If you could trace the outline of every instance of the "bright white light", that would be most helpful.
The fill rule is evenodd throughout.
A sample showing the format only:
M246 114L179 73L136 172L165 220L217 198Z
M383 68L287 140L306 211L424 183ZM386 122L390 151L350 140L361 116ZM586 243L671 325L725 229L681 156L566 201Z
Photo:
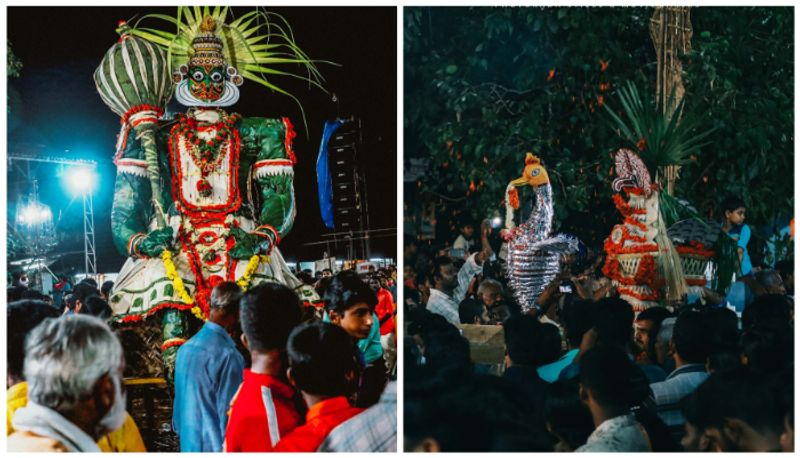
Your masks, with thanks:
M24 207L19 211L17 216L18 222L27 225L32 226L48 222L52 220L52 215L50 209L42 204L37 202L33 202Z
M501 217L497 216L491 220L491 224L493 228L498 228L502 224L502 220Z
M97 175L93 169L85 167L72 167L67 172L67 185L74 194L88 194L93 191L97 180Z

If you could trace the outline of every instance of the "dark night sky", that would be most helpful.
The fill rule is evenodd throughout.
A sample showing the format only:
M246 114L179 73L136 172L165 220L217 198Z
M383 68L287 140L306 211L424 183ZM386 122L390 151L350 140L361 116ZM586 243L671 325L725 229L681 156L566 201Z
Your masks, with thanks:
M298 134L293 145L299 162L294 170L298 213L293 230L280 244L286 258L308 260L321 257L320 247L302 247L304 243L322 240L321 234L326 232L319 213L315 168L324 119L353 115L362 118L365 141L370 146L359 152L369 191L370 224L373 229L396 227L396 14L394 8L322 8L298 7L269 9L284 16L292 26L297 44L312 58L337 62L342 67L320 64L319 68L326 80L325 87L340 98L339 106L333 103L330 96L299 81L282 79L278 85L295 95L304 106L309 128L305 132L299 109L291 99L273 93L247 80L241 88L241 100L229 109L245 116L290 117ZM96 234L99 271L117 271L125 259L116 252L111 241L109 217L113 194L114 167L112 161L119 120L102 102L94 87L92 74L106 51L118 37L114 30L119 19L130 19L150 13L175 14L175 8L118 7L9 7L8 12L8 37L14 52L24 64L20 77L9 80L9 152L90 159L97 161L101 175L100 189L95 195ZM69 204L70 198L57 175L58 166L31 164L31 175L39 178L41 200L52 208L54 215L64 213L58 230L82 235L80 199ZM29 193L29 180L15 167L8 170L9 220L13 215L18 195ZM395 256L395 240L390 237L373 239L371 246L374 255ZM168 111L184 111L183 107L172 100ZM251 11L249 7L232 8L239 15ZM166 23L154 21L161 29Z

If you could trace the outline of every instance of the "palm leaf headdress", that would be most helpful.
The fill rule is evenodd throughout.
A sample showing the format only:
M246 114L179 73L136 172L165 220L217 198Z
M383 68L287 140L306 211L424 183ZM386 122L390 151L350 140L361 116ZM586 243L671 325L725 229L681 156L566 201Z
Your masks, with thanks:
M649 103L643 100L637 88L631 81L626 86L619 88L618 95L626 120L621 117L606 103L605 107L612 120L612 128L619 131L628 142L639 150L639 155L653 176L657 176L661 167L686 164L690 155L709 143L704 141L714 129L698 132L699 119L685 107L685 98L676 103L674 91L665 104Z
M224 44L222 52L228 65L234 67L242 77L280 94L290 97L299 106L305 123L305 114L302 105L296 97L275 82L275 78L296 78L327 92L323 86L324 79L318 69L316 64L332 62L311 59L297 44L290 25L281 15L258 8L229 22L225 22L231 14L228 7L178 7L176 16L153 14L145 15L131 26L130 34L152 42L166 51L172 72L186 64L193 53L192 42L201 30L201 25L209 16L217 25L216 34ZM175 32L141 25L152 19L161 20L171 25Z

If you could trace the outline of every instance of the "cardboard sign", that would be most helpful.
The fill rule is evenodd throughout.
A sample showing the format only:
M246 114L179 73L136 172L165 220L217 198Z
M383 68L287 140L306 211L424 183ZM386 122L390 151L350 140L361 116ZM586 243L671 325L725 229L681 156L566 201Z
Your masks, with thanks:
M504 330L502 326L496 325L477 325L461 324L457 326L461 331L463 336L469 341L471 358L473 362L485 364L503 364L505 355Z

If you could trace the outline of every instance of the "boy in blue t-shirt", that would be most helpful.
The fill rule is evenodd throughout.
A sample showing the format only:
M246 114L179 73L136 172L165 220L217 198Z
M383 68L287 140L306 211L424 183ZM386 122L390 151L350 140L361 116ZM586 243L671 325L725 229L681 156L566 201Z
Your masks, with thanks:
M747 249L747 245L750 239L751 232L749 226L744 224L746 208L743 201L739 198L734 196L729 196L723 203L724 220L722 228L730 237L737 241L739 259L741 270L741 276L744 277L752 274L752 267Z

